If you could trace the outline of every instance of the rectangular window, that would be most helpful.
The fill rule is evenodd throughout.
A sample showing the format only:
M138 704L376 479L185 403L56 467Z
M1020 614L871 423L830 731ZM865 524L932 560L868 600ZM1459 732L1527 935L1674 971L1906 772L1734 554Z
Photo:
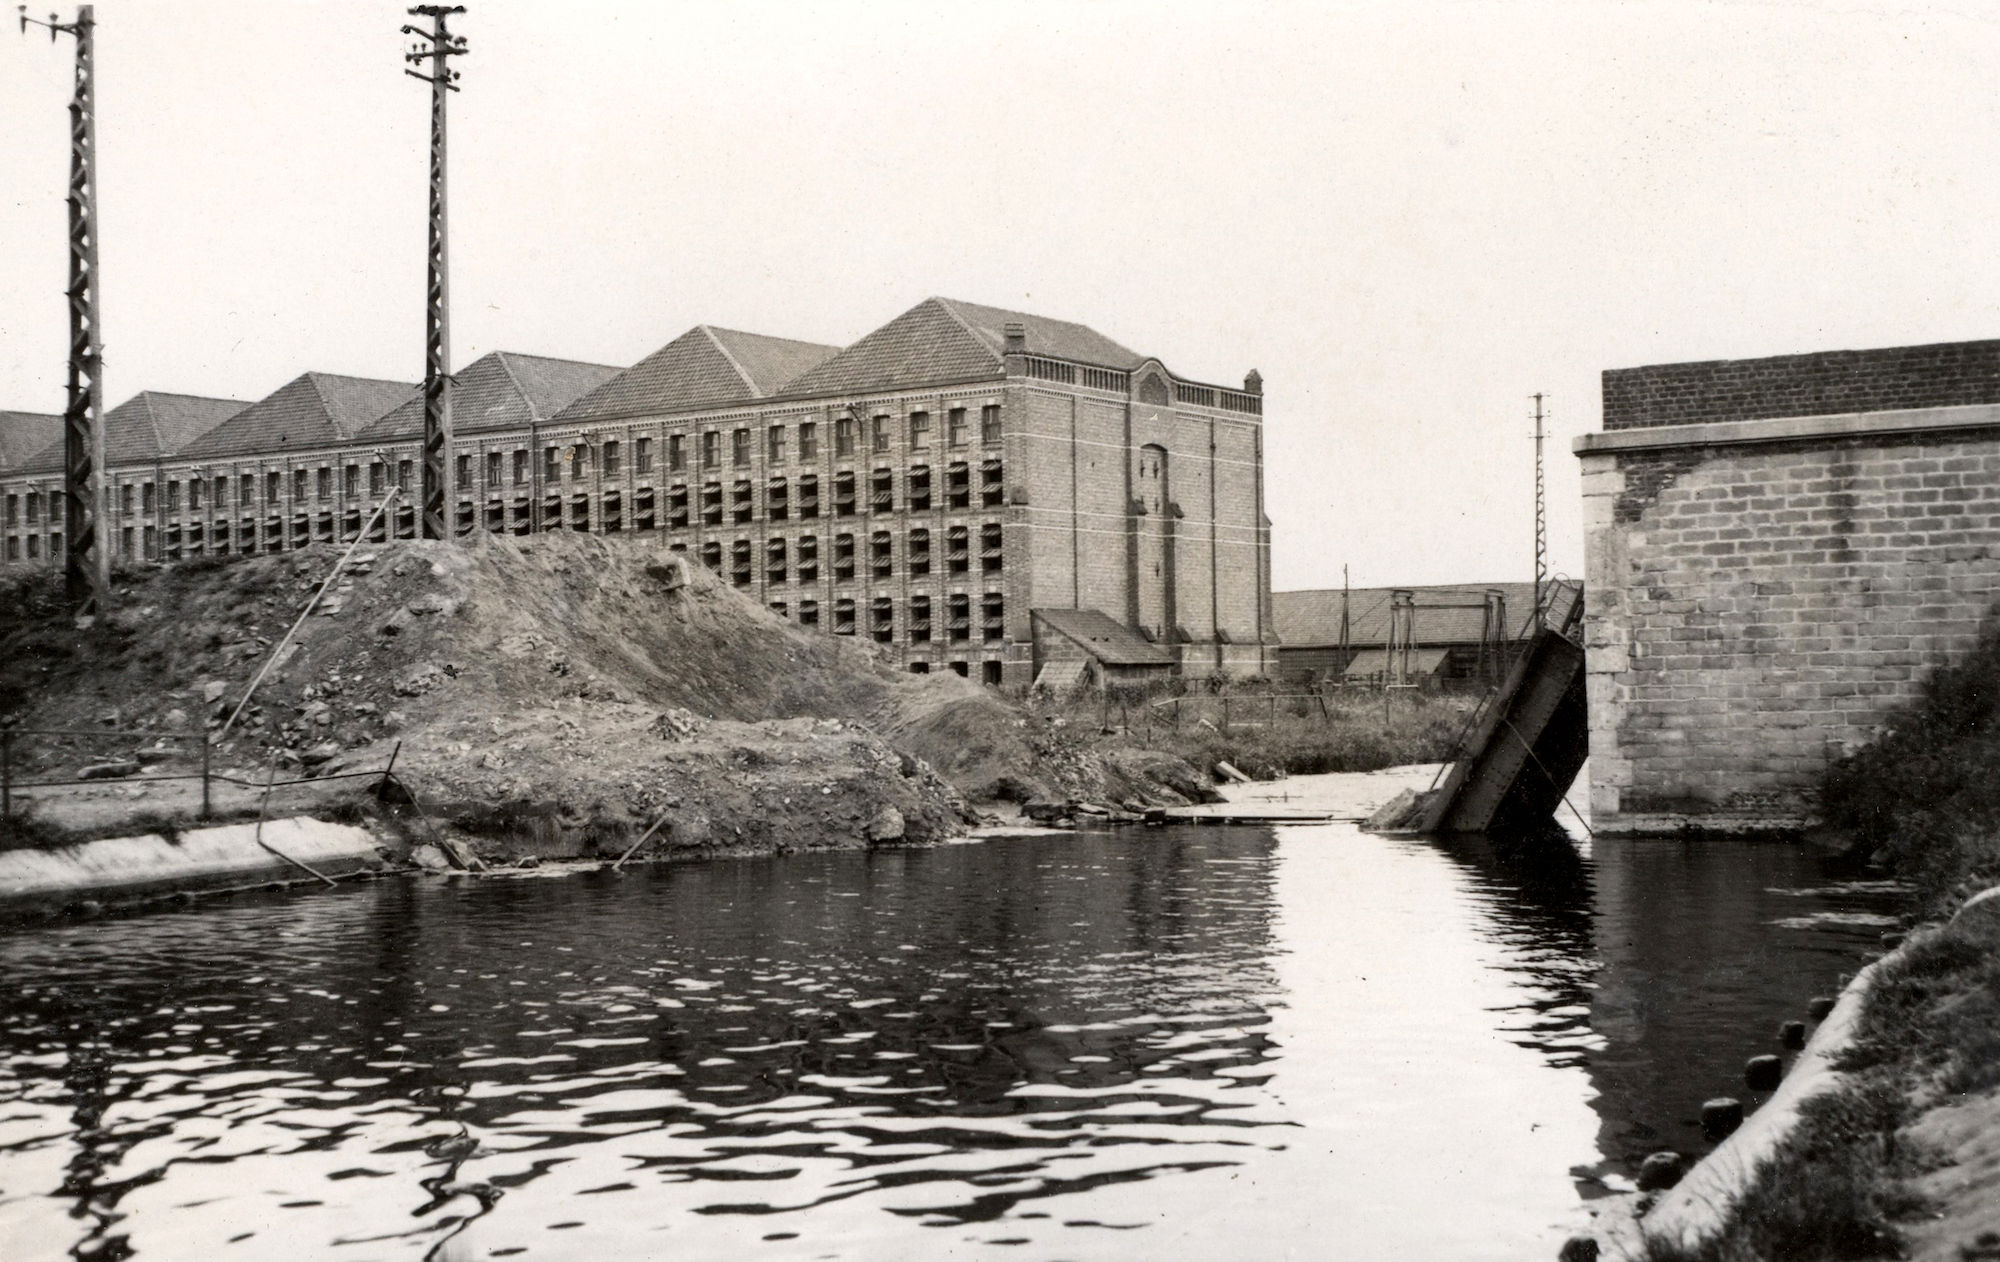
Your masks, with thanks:
M275 506L281 503L283 486L281 473L276 471L267 471L265 478L265 505L270 506ZM403 466L407 467L409 462L405 461Z
M800 583L816 582L818 578L818 540L816 536L807 535L800 538L797 543L796 554L797 579Z
M890 597L882 596L873 599L871 603L871 636L877 643L890 643L894 640L893 617L893 602Z
M928 448L930 436L930 415L923 410L910 413L908 424L909 434L909 446L914 450Z
M202 493L204 486L204 480L199 477L188 480L188 506L191 511L200 511L202 507Z
M930 598L926 596L916 596L911 599L909 607L907 628L909 640L913 643L928 643L931 639L931 605Z
M853 579L855 572L855 543L854 536L850 534L839 534L835 539L833 566L833 577L837 581Z
M785 427L781 425L770 425L767 430L767 462L771 464L782 464L785 460Z
M293 473L292 499L294 503L301 503L308 500L310 471L305 469L295 469Z
M719 541L707 540L701 546L700 556L702 564L713 572L720 573L722 566L722 547Z
M997 573L1002 570L1003 556L1003 529L1001 523L987 523L981 526L981 568L984 573Z
M731 437L731 445L732 463L734 467L747 467L750 463L750 431L744 427L733 431Z
M856 498L855 475L851 472L840 472L835 475L834 484L834 516L839 517L853 516L856 511Z
M635 529L642 531L653 531L657 524L655 491L641 487L635 494L634 500L635 516Z
M871 535L870 544L871 576L876 579L886 579L893 576L893 552L892 537L889 531L876 531Z
M603 445L603 457L602 472L607 477L612 477L620 474L621 464L621 452L619 440L607 440Z
M320 466L316 472L316 497L319 502L328 502L332 495L332 468L325 466Z
M398 462L397 473L397 488L406 493L411 490L412 474L412 461L406 459Z
M966 575L969 571L969 530L963 526L953 526L947 531L946 551L947 573L951 575Z
M798 516L802 519L813 519L819 517L819 480L817 475L802 475L798 481Z
M590 454L588 444L578 440L569 447L570 474L571 480L578 480L587 476L590 464Z
M766 581L772 584L783 584L787 579L787 548L785 539L781 537L773 537L766 542Z
M969 465L964 462L954 462L947 468L946 505L948 509L962 509L970 507L970 496Z
M254 509L256 498L256 478L254 474L245 473L240 476L238 482L238 502L240 507L247 511Z
M908 540L906 557L908 572L912 578L928 576L931 570L930 541L930 532L925 529L911 530Z
M720 483L711 481L703 484L701 492L701 512L704 525L721 525L723 520L723 491Z
M817 427L815 422L803 422L799 425L798 441L799 459L809 462L817 459Z
M685 470L685 447L684 436L680 434L671 434L667 439L668 468L670 472L680 472Z
M955 448L965 447L967 439L967 410L963 407L956 407L948 410L947 421L947 434L949 446Z
M512 465L512 484L518 487L527 485L529 470L529 452L525 449L518 449L513 452Z
M913 512L930 510L931 506L931 472L929 466L920 465L910 468L908 475L908 508Z
M1004 504L1005 497L1002 462L996 458L983 461L981 469L981 505L987 507L996 507Z
M685 529L689 524L689 495L688 486L678 483L669 488L667 500L667 525L669 529Z
M748 539L740 539L733 542L731 549L731 582L738 587L749 587L752 583L753 547Z
M554 484L560 482L560 451L555 445L546 446L543 453L542 481L546 484Z
M742 479L735 482L732 489L732 508L734 523L749 523L754 517L754 485L747 479Z
M767 482L765 507L767 520L773 522L782 522L789 518L789 501L787 480L782 477L773 477Z
M855 634L855 602L849 598L842 598L835 601L834 611L833 634L851 636Z
M887 453L890 449L890 437L889 416L882 414L877 414L871 418L871 450L875 453Z
M840 417L835 420L835 459L853 456L854 450L854 419L850 417Z
M360 490L360 466L356 464L347 464L344 470L344 493L346 498L355 498L359 496ZM223 498L218 495L218 505Z
M769 603L769 608L774 615L782 619L788 618L788 604L784 601L773 601Z
M473 480L472 457L470 453L461 453L456 456L455 483L458 489L464 489L469 488Z
M894 475L890 469L875 469L871 476L871 511L876 514L886 514L894 511Z
M798 623L803 627L817 628L819 624L819 610L817 601L807 600L802 600L799 605Z
M134 491L133 484L127 483L120 486L120 496L121 510L123 514L129 515L133 512L134 498ZM7 524L12 525L16 522L15 503L16 497L9 495L7 501Z
M142 497L143 511L148 514L156 512L156 488L155 483L149 481L142 484ZM30 510L32 513L33 496L30 496Z
M988 404L981 407L981 442L986 445L995 445L1001 441L1001 430L1000 407L996 404Z
M970 639L970 601L966 594L960 593L947 596L947 639L952 642L964 642ZM954 663L954 669L959 669L960 664Z
M6 496L5 515L5 524L10 527L19 525L20 519L20 498L18 494L11 493ZM131 512L131 504L130 485L124 487L124 512Z
M717 468L720 463L720 434L715 431L706 431L701 434L702 465L705 468Z
M485 489L490 492L503 484L504 464L502 453L490 452L485 455L484 464L484 475Z
M640 437L635 439L635 472L639 475L649 474L652 470L652 439L648 437Z
M167 485L167 495L166 512L171 513L179 512L180 507L180 494L181 484L179 480L168 480ZM51 511L51 518L53 519L54 511L52 506ZM32 512L29 520L33 520Z
M989 644L1001 641L1004 636L1004 595L997 592L984 593L981 599L982 623L982 639Z

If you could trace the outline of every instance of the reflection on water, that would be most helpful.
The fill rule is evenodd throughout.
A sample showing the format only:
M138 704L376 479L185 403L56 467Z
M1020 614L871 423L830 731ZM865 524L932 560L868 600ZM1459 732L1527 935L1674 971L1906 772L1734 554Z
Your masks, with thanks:
M1859 960L1895 893L1830 885L1799 851L1759 845L1601 844L1593 858L1388 840L1328 827L1154 830L734 862L568 878L385 882L303 897L248 896L180 912L0 935L0 966L14 988L0 1015L0 1257L198 1258L1087 1257L1548 1257L1589 1193L1657 1147L1698 1148L1694 1111L1770 1043L1770 1029Z

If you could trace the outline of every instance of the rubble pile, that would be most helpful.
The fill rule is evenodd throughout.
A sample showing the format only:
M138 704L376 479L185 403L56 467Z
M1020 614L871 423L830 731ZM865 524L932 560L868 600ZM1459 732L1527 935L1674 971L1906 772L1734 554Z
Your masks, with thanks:
M586 853L628 844L663 816L668 820L648 849L765 850L943 838L972 820L965 797L1103 801L1120 807L1177 801L1203 792L1191 768L1098 757L1060 732L1040 731L1005 699L955 676L911 676L867 644L800 630L684 560L625 541L575 533L519 538L483 535L450 544L396 540L359 552L302 625L226 734L223 726L334 565L336 548L196 561L124 575L117 609L84 625L48 610L0 624L0 718L37 728L107 728L209 736L215 769L260 780L272 764L297 777L394 765L431 815L502 855ZM16 775L85 761L82 745L22 740ZM162 740L153 756L192 762L200 742Z

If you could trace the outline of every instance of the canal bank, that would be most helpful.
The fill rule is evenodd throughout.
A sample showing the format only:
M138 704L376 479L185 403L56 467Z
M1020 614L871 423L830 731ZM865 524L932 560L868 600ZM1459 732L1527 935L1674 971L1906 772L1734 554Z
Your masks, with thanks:
M464 1256L639 1257L661 1252L763 1257L1319 1257L1338 1239L1350 1255L1545 1259L1655 1148L1672 1145L1770 1022L1855 968L1875 944L1880 894L1831 884L1809 854L1779 845L1628 844L1530 854L1469 837L1433 844L1328 825L1136 828L675 864L549 879L531 869L485 879L359 881L303 898L251 892L173 910L0 933L0 958L21 998L0 1024L0 1181L5 1257L57 1256L124 1238L140 1257L187 1258L234 1247L315 1256L382 1222L377 1255L418 1258L451 1235ZM1431 771L1345 778L1336 790L1356 815ZM1240 793L1303 796L1310 783L1242 786ZM1693 925L1675 911L1708 895Z

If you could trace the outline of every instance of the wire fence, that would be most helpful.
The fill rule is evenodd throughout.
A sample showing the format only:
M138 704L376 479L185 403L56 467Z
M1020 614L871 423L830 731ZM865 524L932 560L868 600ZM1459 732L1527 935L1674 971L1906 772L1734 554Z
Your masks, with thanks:
M0 819L11 820L15 812L14 795L23 790L135 782L149 785L170 782L200 781L202 819L213 814L212 786L218 783L260 790L345 779L376 777L387 783L394 778L395 752L381 768L336 771L284 779L248 779L212 768L212 748L206 732L136 731L0 727ZM84 740L117 746L120 742L194 744L199 748L199 770L144 774L145 766L137 757L126 760L140 764L131 771L90 776L74 775L60 778L20 779L18 773L24 739L40 737L75 741Z

